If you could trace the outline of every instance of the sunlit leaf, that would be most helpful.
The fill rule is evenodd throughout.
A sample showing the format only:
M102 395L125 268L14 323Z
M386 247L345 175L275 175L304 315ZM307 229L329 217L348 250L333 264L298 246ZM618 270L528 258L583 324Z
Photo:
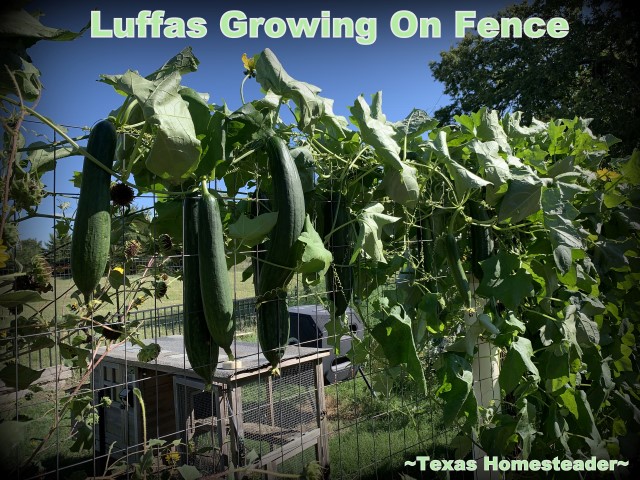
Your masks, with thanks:
M418 391L423 394L426 392L426 383L423 368L417 355L411 327L411 320L406 315L404 309L400 306L396 304L391 310L384 320L377 324L372 331L372 335L381 346L385 354L385 356L391 366L406 365L407 371L417 383Z
M300 264L298 270L307 278L313 279L313 283L317 283L327 271L333 259L331 252L326 249L321 238L314 228L309 216L307 214L303 231L298 239L304 246ZM316 275L309 277L312 274Z
M370 259L376 262L386 263L386 259L384 253L384 246L381 239L382 231L382 227L387 224L397 222L401 218L383 214L384 206L380 203L376 203L368 206L359 214L358 219L360 225L358 237L356 241L353 255L349 263L353 263L362 250Z
M246 215L241 214L237 221L229 225L229 236L240 241L245 245L250 247L261 243L273 228L277 222L278 212L267 212L250 219Z

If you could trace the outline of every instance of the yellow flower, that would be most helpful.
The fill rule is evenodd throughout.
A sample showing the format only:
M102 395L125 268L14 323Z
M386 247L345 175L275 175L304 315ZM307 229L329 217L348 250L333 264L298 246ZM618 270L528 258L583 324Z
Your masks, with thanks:
M598 169L596 172L598 179L602 181L613 181L617 179L621 176L620 174L614 171L605 168L601 169Z
M123 268L118 266L113 268L109 274L108 279L109 282L112 287L117 290L124 285L126 281Z
M256 62L254 57L249 58L246 53L243 53L242 57L242 61L245 69L245 75L253 75L255 71L256 66Z
M176 464L180 459L180 453L176 451L173 451L166 454L165 455L165 461L169 464Z
M5 268L6 266L6 262L11 258L10 255L6 253L6 251L8 247L7 246L3 244L3 240L0 240L0 268Z

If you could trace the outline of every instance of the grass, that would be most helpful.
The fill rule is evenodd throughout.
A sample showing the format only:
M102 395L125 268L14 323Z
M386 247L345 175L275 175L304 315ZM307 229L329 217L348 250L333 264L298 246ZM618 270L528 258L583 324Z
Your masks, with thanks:
M452 435L439 425L440 411L437 405L431 400L423 397L418 399L407 393L396 392L388 397L374 397L361 377L325 387L326 404L329 427L329 442L331 473L331 478L348 480L353 479L396 478L399 472L407 472L404 466L405 460L411 460L416 456L443 449Z
M45 321L50 321L57 315L59 316L69 312L68 306L77 302L72 296L76 290L72 278L52 278L51 284L54 290L41 295L48 302L34 305L34 307L42 310L41 314ZM179 305L183 304L183 290L181 278L170 276L167 281L168 287L167 296L158 300L151 298L141 305L140 309ZM228 270L235 298L240 299L255 297L255 293L252 278L242 281L242 273L248 265L246 261ZM132 287L143 277L140 273L126 277ZM151 288L150 283L153 279L153 275L148 274L145 278L147 288ZM120 303L126 300L122 288L118 294ZM112 305L106 304L99 311L113 309ZM103 280L100 284L104 285L107 281ZM130 300L130 291L126 299ZM143 295L139 292L138 296Z
M42 390L20 400L10 409L3 408L0 417L3 422L16 419L17 415L21 421L18 425L4 423L0 425L12 425L11 437L13 441L11 447L7 446L0 450L0 471L10 471L25 462L36 447L44 438L52 426L56 407L59 406L60 397L65 392L46 391ZM59 478L66 478L68 473L79 470L92 471L92 455L90 451L74 452L72 447L74 443L72 435L72 425L69 413L60 420L59 427L28 467L20 472L21 476L25 478L37 473L38 468L46 472L57 471L62 472Z

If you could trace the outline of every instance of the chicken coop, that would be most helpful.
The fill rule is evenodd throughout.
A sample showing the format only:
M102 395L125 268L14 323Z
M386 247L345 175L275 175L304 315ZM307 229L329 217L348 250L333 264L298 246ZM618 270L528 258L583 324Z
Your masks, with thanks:
M140 458L145 442L142 406L133 392L138 387L145 402L144 407L149 436L168 441L180 440L175 451L182 456L185 464L194 465L201 473L214 473L228 469L230 465L268 470L273 472L291 469L298 471L307 463L314 460L326 467L329 461L327 429L325 421L323 360L330 351L290 345L281 363L281 375L271 375L269 362L262 356L256 343L236 342L233 347L241 366L225 368L226 355L221 351L211 390L206 390L203 381L191 369L185 354L182 335L175 335L157 339L162 351L153 364L137 361L139 347L127 343L107 353L94 377L96 403L106 396L111 400L110 405L102 407L103 418L95 435L96 453L117 458Z

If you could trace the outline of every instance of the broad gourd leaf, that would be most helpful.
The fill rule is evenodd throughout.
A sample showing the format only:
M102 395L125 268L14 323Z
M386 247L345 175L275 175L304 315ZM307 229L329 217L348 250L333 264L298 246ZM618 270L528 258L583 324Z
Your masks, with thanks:
M27 388L39 379L44 371L45 370L35 370L21 364L17 364L13 362L8 362L2 370L0 370L0 379L9 387L18 390L23 390Z
M506 114L502 123L505 131L509 137L517 138L530 137L543 133L547 128L547 124L533 117L529 126L524 126L521 124L522 112L517 111L512 114Z
M78 151L73 147L53 146L49 143L38 141L28 145L29 153L27 159L30 163L32 171L38 172L39 175L52 170L56 167L56 161L66 157L76 155Z
M418 391L422 394L426 394L426 382L422 365L417 354L411 327L411 320L400 305L395 305L391 309L388 315L372 329L372 336L381 346L387 360L392 367L405 364L408 372L417 383Z
M478 112L480 115L480 121L476 129L476 134L479 139L487 141L492 140L496 142L505 153L512 154L512 149L508 142L507 136L502 126L496 110L490 110L483 108Z
M503 222L509 220L513 224L517 223L531 215L537 213L541 208L540 204L543 184L537 177L532 175L521 175L515 176L510 180L508 189L501 201L498 213L498 221Z
M400 158L400 147L394 138L395 132L394 128L385 121L373 116L370 107L361 94L350 109L352 116L352 120L358 127L362 141L373 147L377 155L385 165L388 165L397 170L401 170L403 165Z
M497 142L491 141L484 143L474 138L469 145L470 150L476 153L484 170L484 177L492 183L496 188L505 183L511 178L511 174L508 163L498 154L499 146Z
M201 152L201 145L196 136L195 127L186 103L178 92L180 85L181 77L177 72L163 79L146 100L138 99L143 105L143 111L146 121L150 122L155 133L155 138L150 152L145 161L147 168L161 178L171 180L178 180L186 178L198 165Z
M229 236L240 241L246 246L251 247L261 243L276 224L278 216L278 212L267 212L250 219L244 213L240 215L237 221L229 225Z
M536 417L536 411L534 403L529 403L527 399L524 398L521 400L523 405L519 412L518 422L516 428L516 433L521 437L522 443L522 455L524 459L528 459L530 454L533 441L537 432L536 428L534 428Z
M303 231L298 239L304 246L301 258L301 262L298 267L298 271L302 273L304 278L312 284L316 284L321 280L328 269L333 259L331 252L326 249L321 238L314 228L309 216L307 214Z
M182 76L177 70L154 81L144 78L137 73L129 70L125 74L114 76L102 75L100 80L111 85L120 93L133 96L141 105L144 119L151 127L154 138L150 151L145 160L146 167L152 173L163 179L177 181L184 179L197 167L201 152L200 142L197 138L194 124L187 103L180 94Z
M492 256L481 262L483 273L483 277L476 291L477 294L486 298L494 297L504 303L507 308L515 311L525 297L532 295L533 289L532 276L520 264L519 258L515 255L501 250L498 254Z
M293 79L286 71L275 55L270 49L266 48L258 57L256 63L256 80L265 91L270 91L285 99L292 99L298 108L299 114L298 126L301 130L306 131L320 121L335 131L342 130L342 126L346 127L346 120L333 114L332 107L332 101L319 95L321 89L314 85ZM338 137L344 137L343 133Z
M178 92L182 99L187 103L187 107L194 125L196 136L202 135L207 133L209 123L211 116L211 111L207 102L208 98L208 94L204 93L200 93L188 87L182 86L178 88Z
M315 161L312 152L306 147L298 147L291 150L290 152L298 170L303 191L305 193L315 190L316 173L315 168Z
M583 250L583 246L582 237L585 236L574 222L574 219L578 216L579 212L563 194L559 188L554 187L552 188L545 188L542 193L541 200L543 212L544 224L549 232L549 237L553 250L553 254L556 266L562 275L566 274L573 264L572 251L575 249Z
M215 109L210 116L206 132L201 139L202 154L197 168L194 174L196 178L211 177L214 170L218 165L226 160L227 132L225 127L226 117L223 108ZM217 168L216 173L216 178L221 178L223 173L226 173L226 169L221 168ZM228 192L229 196L234 196L237 192Z
M392 167L385 168L384 177L382 183L385 192L393 201L404 205L408 208L414 207L419 198L420 188L416 176L416 169L401 162L402 168L398 170Z
M474 189L479 189L492 183L478 176L454 160L449 157L445 157L444 161L448 171L453 179L457 197L462 197L467 191Z
M438 124L438 120L431 117L423 110L414 108L408 116L403 120L393 123L392 125L396 132L394 138L399 142L404 141L404 138L413 138L420 135L425 132L434 129Z
M353 263L360 253L362 251L371 259L375 262L387 263L384 253L384 247L381 239L382 231L382 227L387 224L397 222L401 218L383 214L384 206L380 203L376 203L367 206L359 215L358 218L360 225L358 237L356 241L353 255L349 263Z
M183 203L182 199L171 198L155 202L155 215L151 222L150 230L157 235L166 234L175 239L181 239L183 231Z
M482 447L489 455L494 456L498 455L502 452L513 450L517 440L516 431L518 421L512 415L499 413L492 417L491 423L481 430L479 441Z
M521 380L524 373L528 371L536 382L539 382L540 378L539 372L532 360L533 354L533 348L530 340L524 337L518 337L517 340L513 341L502 365L499 378L500 386L507 394L517 387Z
M182 465L178 467L177 466L177 470L181 476L185 480L195 480L203 477L202 473L194 466L192 465Z
M192 47L189 46L184 48L180 52L170 59L161 67L151 74L146 77L148 79L154 81L160 80L170 75L174 72L184 75L188 73L197 71L198 66L200 62L194 54L193 55Z
M348 122L345 117L334 114L333 109L334 100L319 96L318 98L323 102L323 114L320 121L330 136L337 139L344 139L350 131L348 127Z
M625 181L633 185L637 185L640 184L640 149L634 149L633 153L625 162L621 164L620 169Z
M29 303L40 302L47 301L38 292L30 290L14 290L16 291L11 291L0 294L0 307L8 308L12 308Z
M39 20L39 16L28 12L22 8L24 2L4 2L0 19L0 34L3 38L2 67L0 71L0 94L7 95L16 95L15 85L17 82L22 101L35 101L41 93L40 71L28 60L32 60L25 50L41 40L67 41L75 39L87 29L88 25L78 33L67 30L54 28L43 25Z
M429 147L436 152L445 165L449 174L454 182L456 194L460 197L470 190L475 189L479 189L492 183L478 176L460 164L451 157L449 151L447 144L447 131L441 130L438 134L437 138L433 141L428 143Z
M445 425L449 425L459 417L464 411L464 407L469 396L476 398L472 392L473 376L471 365L461 356L451 353L444 353L441 358L441 364L437 371L437 374L441 384L436 393L443 401L443 416L442 420Z

